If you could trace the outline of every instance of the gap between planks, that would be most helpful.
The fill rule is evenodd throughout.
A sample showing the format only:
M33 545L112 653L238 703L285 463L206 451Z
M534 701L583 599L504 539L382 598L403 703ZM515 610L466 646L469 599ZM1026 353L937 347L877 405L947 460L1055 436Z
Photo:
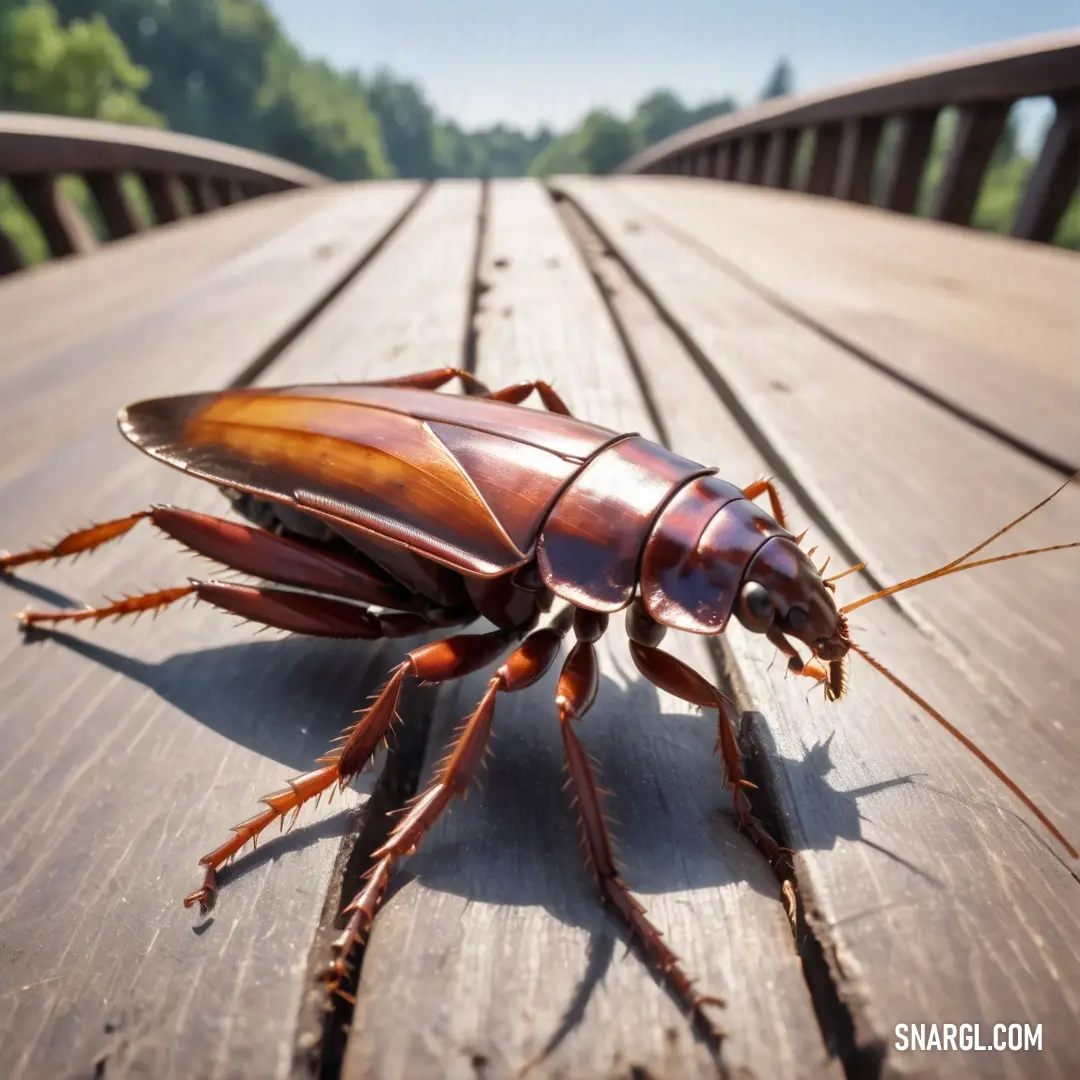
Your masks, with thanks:
M751 845L736 834L712 750L715 722L640 684L626 658L618 619L602 648L602 691L580 731L601 762L602 781L617 790L610 808L622 824L616 836L629 880L705 989L727 993L731 1008L721 1019L731 1034L720 1063L692 1035L687 1022L636 950L627 953L622 925L604 911L580 855L568 799L559 789L561 752L551 696L555 671L530 690L498 699L493 757L482 788L454 808L427 836L398 879L398 891L380 912L369 939L343 1072L344 1080L476 1076L502 1080L534 1061L528 1077L615 1077L634 1072L655 1077L714 1077L726 1067L734 1074L836 1077L798 965L772 873ZM493 183L482 275L485 284L478 338L478 374L493 387L536 376L550 377L585 419L649 433L648 416L613 327L582 262L542 189L532 181ZM429 746L427 770L441 756L453 726L478 699L489 672L446 686ZM698 642L671 642L671 650L708 669L708 653Z
M264 1028L267 1013L294 1012L306 985L308 947L331 868L331 852L311 841L339 834L349 814L303 825L291 836L246 857L215 916L216 932L196 937L178 902L193 880L198 854L240 817L259 793L279 786L284 766L302 772L340 726L333 716L382 669L378 651L331 643L253 642L215 613L196 609L163 615L155 634L133 633L129 623L25 645L13 630L0 643L5 693L0 709L6 852L2 901L7 908L0 1050L5 1075L23 1078L104 1068L108 1075L206 1076L236 1068L283 1077L294 1048L291 1027ZM136 319L126 334L114 326L71 353L105 365L85 386L90 411L114 412L124 392L157 393L225 384L321 301L416 198L416 184L339 189L335 201L351 211L334 223L332 214L276 237L213 270L173 299L168 334ZM215 490L145 460L104 424L95 422L63 444L47 444L24 473L0 489L7 545L78 523L72 516L107 518L153 501L179 501L214 514L225 509ZM189 567L145 528L88 559L45 567L6 583L2 593L14 608L20 590L47 604L147 585L147 577L181 578ZM9 396L3 408L17 417L21 402Z
M787 825L800 851L798 867L811 922L819 932L840 998L853 1015L855 1044L870 1069L891 1039L888 1018L956 1014L963 1020L1023 1013L1035 1021L1051 1017L1054 1029L1066 1029L1078 1010L1061 964L1076 953L1076 917L1068 908L1072 877L1039 837L996 825L984 806L978 816L980 837L967 837L969 820L949 815L942 819L931 805L902 798L914 780L900 775L892 788L864 766L896 761L901 772L913 755L1006 809L999 825L1016 818L1008 797L980 767L935 730L922 748L902 703L872 684L855 688L864 712L873 697L878 701L880 732L874 734L847 701L836 707L831 719L815 700L800 708L800 696L763 678L772 652L737 631L722 642L735 659L751 704L771 717L772 733L760 719L754 731ZM556 185L583 209L617 259L639 281L647 278L646 295L697 339L706 313L720 320L738 312L743 336L761 335L773 349L795 350L798 335L785 334L761 315L691 257L655 243L631 262L625 253L648 226L629 230L637 211L600 182L561 178ZM657 354L648 376L660 410L680 420L680 449L694 451L695 441L725 446L724 472L731 472L730 443L721 424L701 418L709 392L694 357L706 355L698 347L680 361L639 326L636 338L641 355ZM889 634L893 659L901 641L911 655L905 668L920 671L920 690L935 686L930 700L951 700L939 687L961 688L964 680L945 677L940 658L895 624ZM837 832L840 790L822 787L826 773L875 798L875 825L855 819ZM970 960L957 949L966 942L997 977L991 1001L983 1001L963 977ZM838 845L841 838L880 846L881 838L894 846L905 833L909 851L894 851L892 865L871 866L866 856ZM1018 932L1026 935L1024 968L1005 967L989 943ZM1070 1076L1072 1049L1059 1039L1041 1060L1050 1075ZM1006 1064L960 1057L932 1064L943 1075L967 1076L978 1065L1000 1071ZM730 339L713 336L709 364L749 363ZM922 864L948 883L955 909L943 906L941 895L918 884ZM979 869L1006 899L988 908L986 893L977 887ZM1038 915L1038 929L1028 936L1008 916L1023 908L1025 925ZM874 635L897 621L882 604L878 606ZM671 290L672 281L696 283L685 298ZM874 905L888 915L881 934L875 934ZM911 906L921 892L924 916L913 921ZM885 1058L884 1072L903 1067L904 1059ZM835 724L844 730L829 758ZM861 894L869 904L853 923ZM662 282L663 301L658 300L652 282ZM852 759L840 739L857 751ZM979 983L985 994L989 970ZM803 733L817 741L808 748Z

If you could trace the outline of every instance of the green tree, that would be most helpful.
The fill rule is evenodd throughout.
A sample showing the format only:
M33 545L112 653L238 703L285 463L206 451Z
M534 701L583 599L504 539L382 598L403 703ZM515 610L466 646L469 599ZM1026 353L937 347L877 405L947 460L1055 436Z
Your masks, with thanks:
M154 80L145 93L145 103L161 111L174 129L276 154L340 179L390 176L378 122L359 79L303 57L282 32L275 18L261 0L54 0L62 16L70 20L100 10L129 49L133 58L153 71Z
M633 134L629 126L611 113L601 110L595 110L586 117L581 129L579 154L587 172L594 174L607 174L612 172L621 164L631 157L637 148Z
M140 102L139 95L150 83L150 71L133 63L124 45L100 14L62 27L55 7L44 0L36 0L24 5L7 4L0 12L0 37L4 41L0 69L0 107L162 127L165 118Z
M378 118L386 153L399 176L414 178L431 178L435 176L434 111L417 84L396 79L389 71L382 70L365 86L368 103Z
M781 57L774 67L760 95L760 100L767 100L792 93L794 89L794 74L791 66L786 58Z
M683 129L690 123L690 113L681 100L671 91L662 89L654 92L641 100L637 107L631 124L640 147L645 147L661 141Z

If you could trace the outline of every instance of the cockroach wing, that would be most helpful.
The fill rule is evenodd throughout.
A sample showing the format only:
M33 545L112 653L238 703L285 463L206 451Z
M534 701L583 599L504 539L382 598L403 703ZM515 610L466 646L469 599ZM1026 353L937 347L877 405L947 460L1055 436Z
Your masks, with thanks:
M121 412L121 432L144 452L192 475L291 506L331 522L347 523L467 574L492 577L522 564L530 557L541 522L561 487L577 472L589 452L616 437L612 432L561 416L545 427L546 414L500 403L421 391L356 384L228 391L144 401Z

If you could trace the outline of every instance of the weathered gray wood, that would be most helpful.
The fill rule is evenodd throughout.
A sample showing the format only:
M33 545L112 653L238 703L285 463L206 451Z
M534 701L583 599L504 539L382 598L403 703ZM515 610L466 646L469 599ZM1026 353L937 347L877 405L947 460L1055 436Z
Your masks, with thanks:
M883 126L883 117L863 117L844 123L833 193L837 199L869 205L871 198L871 184L875 157Z
M135 208L123 187L121 174L100 171L87 173L85 180L98 205L109 234L109 238L113 240L132 235L142 230L142 223Z
M700 186L644 180L627 190L690 236L699 237L764 293L868 358L1048 459L1080 468L1080 385L1074 297L1080 292L1080 263L1072 253L1013 242L971 230L947 229L933 223L789 194L771 194L731 185Z
M1017 238L1050 242L1080 180L1080 98L1063 98L1056 102L1057 114L1045 140L1039 159L1029 179L1012 227L1012 234Z
M969 106L961 110L956 129L935 194L931 216L938 220L964 225L969 223L983 178L992 154L1004 128L1009 109L1008 103L990 103Z
M44 263L26 274L4 281L0 290L0 318L6 330L0 342L0 381L11 377L17 369L37 365L51 353L143 313L148 308L165 303L170 296L233 255L265 240L316 211L334 191L327 189L301 190L276 195L238 213L224 214L212 222L193 218L181 229L153 230L128 245L101 245L90 258ZM55 317L62 308L65 318Z
M887 209L903 213L910 213L914 210L934 131L938 110L920 110L906 113L899 118L899 134L891 155L885 166L885 173L878 205Z
M9 178L14 189L35 219L43 234L51 254L55 257L89 253L98 245L89 225L78 210L64 195L58 185L58 177L51 175L14 175Z
M768 719L759 732L786 825L799 852L797 869L811 927L823 946L836 992L852 1020L855 1049L871 1057L882 1052L889 1075L919 1068L950 1077L1013 1075L1026 1067L1042 1076L1073 1076L1080 1057L1071 1035L1080 1013L1073 990L1080 980L1080 929L1073 874L1026 821L1006 791L967 754L864 666L853 664L851 695L832 707L766 671L772 650L761 640L735 631L725 635L749 703ZM802 491L789 501L796 523L826 523L885 580L950 559L1054 487L1054 476L890 382L790 318L684 239L675 239L642 209L644 183L621 186L567 178L558 184L579 199L685 333L709 376L756 428L756 446L772 448L761 466L797 479ZM1075 568L1066 554L951 578L907 595L899 611L882 602L853 618L858 639L983 744L1075 836L1080 832L1080 804L1068 765L1078 752L1070 666L1079 631L1061 598L1075 596ZM982 1054L900 1055L892 1050L895 1023L945 1019L989 1025L1009 1017L1044 1025L1044 1053L1020 1058ZM683 452L723 454L724 413L686 378L691 366L652 369L643 353L648 378ZM1006 550L1079 534L1080 498L1070 491L1017 534ZM842 597L864 593L866 581L842 582Z
M179 899L199 880L195 860L251 809L254 795L281 787L282 777L306 770L386 670L380 648L260 638L210 610L170 610L150 632L127 623L25 645L14 629L0 637L0 814L5 836L0 888L0 1074L18 1080L57 1076L288 1076L296 1017L310 985L309 954L337 851L330 839L355 828L349 814L303 819L291 836L238 863L209 928L180 908ZM346 188L337 193L338 245L351 256L335 264L314 219L305 249L298 235L208 276L159 321L158 364L146 368L147 345L137 325L111 343L128 349L115 369L89 346L82 362L102 364L99 383L83 385L89 406L110 401L113 408L138 394L221 385L237 377L392 226L418 188L407 184ZM221 513L221 495L132 451L106 422L70 436L0 487L3 544L13 545L163 500ZM180 580L200 570L160 537L142 529L83 560L36 568L0 585L4 605L13 609L69 596L86 600ZM18 397L0 399L0 430L23 422L26 413ZM222 312L229 302L243 309L259 291L264 303L230 325Z
M399 877L400 887L380 912L367 948L344 1078L486 1077L502 1080L534 1060L529 1076L585 1078L636 1075L667 1078L717 1075L717 1065L641 960L626 949L621 925L603 910L579 852L576 826L562 784L560 743L552 700L555 671L530 690L499 698L492 757L481 788L436 826ZM626 653L620 618L614 620L602 654L603 685L597 703L580 725L581 736L600 763L627 878L704 990L728 995L726 1056L734 1074L834 1077L811 1009L774 879L754 849L734 833L713 750L714 721L641 685ZM598 293L542 190L532 183L496 182L492 187L480 275L483 286L477 338L478 373L493 387L536 376L549 378L583 416L624 429L651 431L644 403ZM430 772L456 725L480 698L486 673L446 688L425 767ZM708 663L700 641L672 645L672 650L700 666Z
M289 333L369 253L395 218L406 210L420 189L414 182L341 186L311 215L195 279L156 305L148 305L135 317L40 357L32 364L17 361L2 385L26 416L35 416L35 423L0 424L0 484L23 474L45 455L83 431L112 423L117 408L116 385L137 397L149 392L182 391L200 379L203 370L219 371L222 357L239 358L235 371L269 356L283 335ZM247 206L224 210L218 219L224 229L228 215L247 213Z
M826 124L816 129L811 159L805 189L809 194L826 195L832 194L840 146L841 128L840 124Z

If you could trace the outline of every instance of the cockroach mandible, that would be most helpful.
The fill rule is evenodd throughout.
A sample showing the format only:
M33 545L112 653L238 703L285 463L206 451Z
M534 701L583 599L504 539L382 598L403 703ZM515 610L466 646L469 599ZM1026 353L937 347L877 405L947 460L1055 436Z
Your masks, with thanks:
M860 606L936 578L1027 555L1080 546L1068 543L972 561L974 555L1058 494L1054 494L955 561L839 608L834 582L859 566L826 578L787 530L776 487L765 479L740 490L704 467L634 434L622 434L575 419L548 382L524 382L493 392L465 370L444 369L376 383L237 390L144 401L120 413L121 433L150 456L220 486L249 525L162 505L72 533L53 545L0 557L0 570L95 549L146 519L193 551L270 585L201 580L76 612L22 612L23 626L89 621L159 609L190 595L258 623L298 633L347 638L401 637L487 618L495 631L455 635L410 651L372 703L315 768L262 800L267 809L234 828L232 838L202 858L203 885L183 901L208 912L217 897L217 869L276 820L359 774L389 730L405 679L437 684L487 667L520 641L490 680L431 785L414 800L380 849L336 943L326 978L339 994L353 943L371 925L396 860L412 851L452 798L466 791L484 754L497 694L525 689L548 671L571 627L576 640L562 668L555 695L562 740L586 845L602 891L692 1012L721 999L700 994L619 876L591 765L573 725L591 706L599 683L595 647L611 614L625 609L633 663L651 683L691 703L716 710L725 778L733 793L738 824L775 866L788 855L753 816L724 695L713 683L658 647L668 628L708 635L723 633L732 615L787 656L789 670L820 680L830 701L844 695L848 653L860 655L960 741L1003 781L1075 859L1077 852L1030 798L966 736L851 638L846 615ZM465 396L434 393L456 376L471 393ZM558 597L567 604L544 628L534 628ZM517 407L535 390L548 412ZM752 501L763 494L770 499L771 516ZM804 662L792 640L810 650Z

